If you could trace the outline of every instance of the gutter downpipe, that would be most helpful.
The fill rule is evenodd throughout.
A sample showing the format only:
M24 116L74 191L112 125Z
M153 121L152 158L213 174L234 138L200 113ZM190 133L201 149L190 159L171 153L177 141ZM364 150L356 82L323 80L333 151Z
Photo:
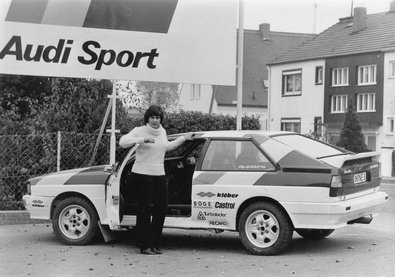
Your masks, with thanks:
M238 0L239 2L239 25L238 34L237 49L238 47L237 56L237 76L236 80L237 86L237 111L236 130L242 130L242 122L241 118L242 110L242 99L243 77L243 54L244 32L244 0Z

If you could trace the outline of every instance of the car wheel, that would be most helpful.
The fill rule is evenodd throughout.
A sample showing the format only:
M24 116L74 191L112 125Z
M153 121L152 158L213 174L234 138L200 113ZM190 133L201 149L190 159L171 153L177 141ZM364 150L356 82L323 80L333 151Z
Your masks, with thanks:
M315 240L323 239L324 238L328 236L334 232L334 229L296 229L296 232L302 237L306 239Z
M84 199L79 197L72 197L63 200L57 204L53 214L52 221L54 231L60 240L66 244L71 245L83 245L91 243L97 238L100 233L100 229L98 225L99 218L95 209L91 203Z
M243 244L249 252L255 255L275 255L287 248L292 238L293 228L288 216L277 206L273 204L264 202L260 202L248 206L242 213L239 222L238 230Z

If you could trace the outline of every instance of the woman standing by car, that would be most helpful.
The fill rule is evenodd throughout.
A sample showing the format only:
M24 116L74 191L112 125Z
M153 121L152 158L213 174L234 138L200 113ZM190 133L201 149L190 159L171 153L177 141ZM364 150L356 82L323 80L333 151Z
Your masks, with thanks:
M119 143L121 147L126 148L130 147L135 143L140 144L136 151L136 159L132 169L131 185L135 186L138 202L137 220L136 224L137 234L137 244L142 254L161 254L160 245L162 233L168 202L167 184L165 176L164 163L165 152L175 149L187 140L192 138L193 133L189 133L170 142L167 139L167 135L165 130L162 126L164 115L163 111L159 106L151 105L144 114L144 125L135 128L127 134L121 137ZM153 205L151 222L151 202Z

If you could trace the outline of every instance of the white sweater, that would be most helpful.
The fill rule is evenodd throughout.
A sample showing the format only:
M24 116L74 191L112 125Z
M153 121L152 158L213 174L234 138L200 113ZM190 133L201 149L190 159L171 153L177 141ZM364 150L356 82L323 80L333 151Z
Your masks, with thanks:
M169 142L167 139L167 135L165 129L161 126L157 129L152 128L147 123L147 125L135 128L127 134L121 137L119 143L121 147L126 148L130 147L135 143L140 144L136 151L136 159L131 172L133 172L141 174L158 176L165 175L164 164L164 160L165 152L175 149L185 141L185 137L182 136L173 141ZM153 143L144 143L144 138L152 138L156 141Z

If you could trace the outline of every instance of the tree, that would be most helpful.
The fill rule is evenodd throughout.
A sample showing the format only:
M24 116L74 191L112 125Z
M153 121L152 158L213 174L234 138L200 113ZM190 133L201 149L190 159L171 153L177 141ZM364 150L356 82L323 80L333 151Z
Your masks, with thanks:
M178 100L179 94L178 96L179 87L179 83L154 82L140 81L136 83L136 88L140 93L144 95L143 108L144 110L148 108L149 105L154 104L159 105L167 111L171 110L175 110Z
M342 147L350 151L357 153L364 152L368 151L364 139L361 126L357 116L354 110L352 103L350 103L347 108L347 111L345 115L345 119L342 131L341 132L339 141L338 146Z

